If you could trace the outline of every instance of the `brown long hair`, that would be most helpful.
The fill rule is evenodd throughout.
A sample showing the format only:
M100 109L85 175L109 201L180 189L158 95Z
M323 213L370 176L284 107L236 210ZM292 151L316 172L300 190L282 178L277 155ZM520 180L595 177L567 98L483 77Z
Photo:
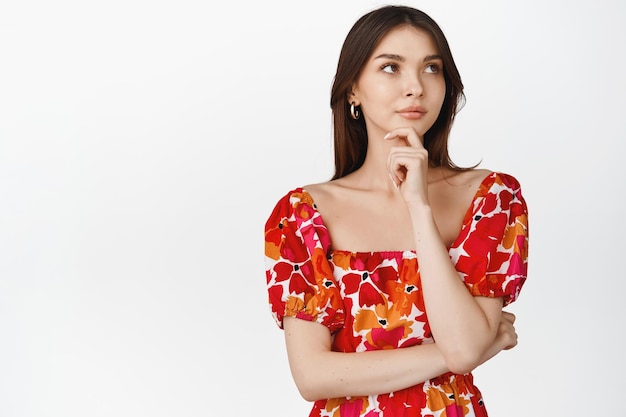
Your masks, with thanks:
M461 78L453 59L448 43L442 31L436 22L422 11L406 6L385 6L368 13L358 19L349 32L342 47L331 91L331 106L333 117L335 172L333 179L338 179L356 170L363 164L366 155L368 140L364 117L354 120L350 114L350 105L347 98L353 84L357 81L364 66L378 44L387 33L400 26L411 26L425 31L432 37L443 60L443 70L446 88L446 93L440 113L434 124L424 135L424 146L428 152L430 165L434 167L444 166L456 170L468 169L459 167L451 161L448 151L448 140L454 117L465 101Z

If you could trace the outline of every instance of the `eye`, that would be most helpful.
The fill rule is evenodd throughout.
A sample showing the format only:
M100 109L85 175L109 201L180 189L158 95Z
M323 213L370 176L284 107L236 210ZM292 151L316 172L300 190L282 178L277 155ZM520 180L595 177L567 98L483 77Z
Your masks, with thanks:
M399 66L396 64L392 63L388 63L381 66L381 70L384 72L391 74L396 73L399 71Z
M425 72L428 73L436 74L441 72L441 67L439 64L435 63L429 63L425 68Z

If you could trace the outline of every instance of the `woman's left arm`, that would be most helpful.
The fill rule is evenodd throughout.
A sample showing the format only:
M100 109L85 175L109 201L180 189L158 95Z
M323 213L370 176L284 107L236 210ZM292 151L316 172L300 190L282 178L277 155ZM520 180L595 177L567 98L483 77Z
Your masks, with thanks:
M442 240L434 218L428 198L427 176L428 164L428 154L422 144L422 140L412 128L405 128L391 132L386 138L403 138L408 146L395 147L389 154L389 170L409 210L412 224L426 311L433 336L451 371L457 373L467 373L483 362L494 345L502 317L503 298L476 296L471 294L453 264L448 249Z
M447 249L440 236L429 205L416 205L409 208L413 225L417 255L419 260L421 281L426 311L433 336L449 367L454 373L468 373L481 363L481 359L492 345L496 336L502 312L503 298L474 297L468 290L454 267Z

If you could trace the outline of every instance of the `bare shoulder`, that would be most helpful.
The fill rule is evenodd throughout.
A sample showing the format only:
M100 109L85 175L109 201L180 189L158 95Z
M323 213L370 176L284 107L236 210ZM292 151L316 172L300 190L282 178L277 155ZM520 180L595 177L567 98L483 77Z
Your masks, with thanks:
M494 172L488 169L471 169L473 170L464 171L466 172L468 181L473 184L478 185L482 182L485 178L493 173Z
M449 186L460 187L466 186L471 188L473 186L478 187L485 178L493 173L493 171L486 169L470 169L472 170L457 171L443 170L436 174L432 180L433 185L434 184L444 183Z
M329 182L324 182L309 184L302 187L308 193L309 193L315 202L318 198L322 199L332 193L332 189L333 187L332 182L328 181Z
M492 174L492 171L485 169L473 169L462 171L441 171L438 175L434 175L430 178L429 191L429 196L434 216L443 240L448 245L452 243L456 239L461 228L464 217L485 178Z
M327 207L341 198L345 193L347 187L341 179L305 185L303 188L311 197L317 206Z

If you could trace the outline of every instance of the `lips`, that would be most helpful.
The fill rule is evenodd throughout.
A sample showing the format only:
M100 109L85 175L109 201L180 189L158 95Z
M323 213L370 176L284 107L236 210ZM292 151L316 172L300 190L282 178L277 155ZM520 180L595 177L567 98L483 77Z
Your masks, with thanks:
M408 119L415 120L421 119L426 113L426 111L423 107L419 106L410 106L397 111L398 114L403 117Z

